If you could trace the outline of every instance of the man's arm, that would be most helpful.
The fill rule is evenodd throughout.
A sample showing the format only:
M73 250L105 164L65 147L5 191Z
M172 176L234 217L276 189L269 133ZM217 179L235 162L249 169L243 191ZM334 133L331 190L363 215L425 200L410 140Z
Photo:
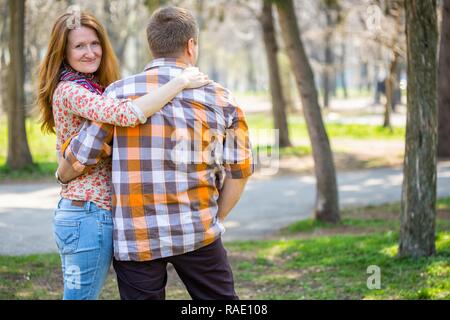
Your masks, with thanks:
M59 180L63 183L67 183L79 176L84 172L82 171L83 172L76 171L70 162L62 157L59 160L57 171L58 176Z
M237 203L239 200L249 177L253 174L254 169L251 145L248 133L248 127L242 110L236 105L230 104L227 108L230 126L226 130L224 143L223 164L226 174L223 186L219 191L218 208L217 216L220 222L223 222L226 217Z
M61 157L57 171L61 181L68 182L83 174L91 167L97 164L101 159L111 155L111 148L109 144L112 139L114 127L111 125L94 122L86 121L79 133L78 133L63 144L61 151Z
M218 206L218 219L222 222L237 203L238 202L245 187L248 178L238 179L225 178L223 186L219 193Z

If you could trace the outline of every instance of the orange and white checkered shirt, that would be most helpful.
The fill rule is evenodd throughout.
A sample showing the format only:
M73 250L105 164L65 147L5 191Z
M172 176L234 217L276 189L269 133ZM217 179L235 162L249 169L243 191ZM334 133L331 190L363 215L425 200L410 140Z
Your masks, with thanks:
M252 154L247 125L243 112L238 106L228 90L214 82L204 87L182 91L169 103L149 118L146 123L132 128L118 127L92 122L85 125L77 136L73 137L64 155L79 169L97 163L100 158L110 152L107 145L113 135L112 162L112 192L114 231L114 253L117 260L144 261L181 254L206 246L220 237L221 229L217 216L219 191L222 187L225 177L239 179L249 177L254 171ZM109 86L105 92L109 97L135 99L166 83L181 73L186 65L175 59L155 59L145 68L144 72L118 81Z

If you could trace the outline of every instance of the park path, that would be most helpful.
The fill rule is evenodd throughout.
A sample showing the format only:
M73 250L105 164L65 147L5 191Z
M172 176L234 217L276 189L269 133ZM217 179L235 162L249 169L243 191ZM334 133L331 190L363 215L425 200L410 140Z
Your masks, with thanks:
M295 221L310 217L313 209L315 193L315 177L307 175L297 176L265 177L251 179L247 185L246 190L236 208L231 212L225 223L227 230L224 236L224 241L237 240L260 239L272 234L281 228ZM59 186L55 183L36 183L32 184L7 184L0 185L0 255L18 255L49 252L56 252L56 247L53 239L52 228L53 210L58 198ZM402 168L384 168L352 172L343 172L338 174L338 181L341 207L362 206L396 202L400 202L402 178ZM438 164L438 197L450 196L450 161Z

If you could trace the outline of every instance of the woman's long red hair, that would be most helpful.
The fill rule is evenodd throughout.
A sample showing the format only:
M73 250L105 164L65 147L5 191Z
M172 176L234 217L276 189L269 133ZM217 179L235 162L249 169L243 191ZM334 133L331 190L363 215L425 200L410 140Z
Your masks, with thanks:
M65 13L58 18L53 27L47 51L40 65L38 75L38 89L36 105L40 116L41 130L46 133L55 133L55 123L53 115L52 106L53 94L59 81L60 71L62 65L66 57L66 50L68 35L71 30L68 27L68 20L74 18L74 15L70 13ZM88 27L96 31L102 47L102 57L100 65L96 75L101 85L105 87L119 79L120 75L117 59L107 34L104 28L98 20L92 14L85 12L80 12L80 22L81 26Z

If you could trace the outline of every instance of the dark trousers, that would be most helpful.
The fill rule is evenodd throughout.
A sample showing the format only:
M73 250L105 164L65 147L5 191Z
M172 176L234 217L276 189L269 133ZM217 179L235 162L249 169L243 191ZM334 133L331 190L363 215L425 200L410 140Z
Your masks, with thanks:
M211 244L196 250L184 254L142 262L132 261L123 261L113 260L113 264L117 277L120 295L122 300L161 300L165 299L165 288L167 281L167 263L171 263L186 287L192 299L207 300L234 300L238 299L234 289L234 282L231 268L228 261L226 251L222 243L220 238Z

